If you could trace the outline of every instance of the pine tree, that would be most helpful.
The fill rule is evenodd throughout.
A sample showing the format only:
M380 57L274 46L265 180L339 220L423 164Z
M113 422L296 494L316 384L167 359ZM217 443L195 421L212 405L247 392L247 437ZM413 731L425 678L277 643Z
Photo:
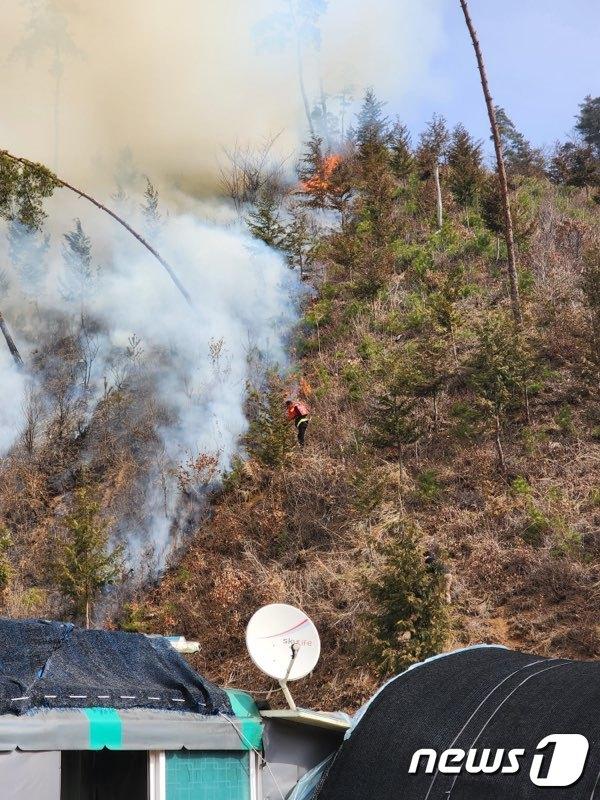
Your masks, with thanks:
M390 130L388 120L382 113L383 105L370 88L366 93L362 106L357 116L357 124L352 136L356 152L356 182L358 191L353 208L359 246L356 252L356 267L361 276L359 292L364 296L374 296L381 286L384 277L393 267L393 256L390 246L397 233L398 205L396 199L397 186L390 165Z
M450 189L457 203L464 208L474 205L480 193L485 176L482 155L482 144L473 140L464 126L459 123L453 130L448 149L447 160L450 169L448 183Z
M100 506L89 487L81 487L75 493L73 510L65 519L66 536L61 550L57 556L57 582L62 593L72 601L74 611L78 617L85 620L86 627L90 627L92 608L98 593L105 587L118 581L123 569L123 547L117 547L108 551L109 536L107 523L99 517Z
M248 431L244 438L244 443L249 455L271 469L279 467L293 447L293 441L290 431L290 424L285 415L281 381L276 375L272 374L268 377L264 390L252 390L249 395L248 406L249 417L250 421Z
M159 192L147 176L146 179L146 185L144 193L144 201L141 205L141 209L144 219L146 231L151 235L155 235L161 224L161 215L159 209Z
M589 94L580 105L580 110L576 124L576 129L583 139L586 144L593 148L596 158L600 160L600 97L592 98Z
M435 114L427 125L425 130L421 133L417 155L423 179L426 180L432 176L434 181L436 196L436 215L437 225L440 230L443 224L443 202L440 171L446 159L449 140L449 134L445 119L441 116Z
M323 141L319 136L314 136L307 142L305 150L297 167L297 171L301 186L302 203L309 208L336 210L340 215L343 228L345 227L349 212L351 198L353 187L352 181L353 177L348 159L339 154L332 154L323 150Z
M420 437L422 430L420 418L417 412L418 400L426 381L418 363L412 358L398 359L389 378L385 382L382 392L374 398L374 404L370 418L373 442L376 446L395 449L401 463L404 446L413 443Z
M319 25L320 18L326 11L328 4L327 0L283 0L283 9L269 15L255 26L254 34L261 47L272 50L281 50L289 46L295 51L298 79L303 106L311 136L315 133L309 98L306 87L304 63L305 51L310 48L316 50L320 49L321 37Z
M329 149L340 143L341 138L340 121L338 116L330 111L328 107L328 102L329 98L322 89L319 102L314 105L311 113L311 117L315 134L323 139Z
M464 267L461 261L455 259L442 270L429 273L427 291L424 299L426 309L435 328L450 343L455 362L458 363L456 336L461 320L461 316L458 306L459 301L467 297L471 288L466 284Z
M378 100L373 89L369 87L365 94L361 108L357 116L357 124L352 136L356 146L357 158L364 178L367 174L374 172L378 173L389 166L389 152L388 147L390 140L389 122L383 113L384 103Z
M57 170L60 150L60 115L63 77L67 60L73 57L82 58L82 52L76 45L69 32L68 26L69 18L65 9L61 8L61 4L53 0L33 1L24 4L30 7L30 16L24 28L24 35L11 53L11 58L22 58L29 67L37 57L47 56L49 60L49 72L54 82L53 90L54 98L54 151L53 166Z
M505 220L501 192L497 174L490 174L485 179L482 186L480 202L480 209L482 217L487 227L498 236L504 232ZM526 191L519 189L511 194L511 218L514 243L520 247L524 246L536 227L537 220L530 203L524 202L528 199Z
M390 163L391 168L395 176L401 181L406 181L411 174L414 164L414 157L412 152L410 132L406 126L397 119L391 130L389 137Z
M259 197L254 208L249 214L246 219L246 223L251 234L256 238L261 240L271 247L279 249L284 245L286 237L286 230L280 219L277 203L270 192L263 192Z
M321 137L314 135L307 142L297 167L297 172L300 182L305 204L309 207L322 209L327 207L327 184L323 179L324 166L323 141Z
M549 168L549 175L552 181L558 184L583 188L600 186L600 161L595 155L593 147L587 144L579 144L575 142L567 142L562 144L557 144L552 157Z
M287 256L290 267L298 270L301 279L306 278L310 273L315 257L315 236L312 218L301 209L293 208L290 222L286 227L282 248Z
M438 327L434 324L425 325L416 347L415 356L420 367L423 378L418 396L431 399L433 408L432 422L434 430L437 430L439 418L439 399L449 374L448 365L448 349L443 337L439 335ZM456 361L456 353L453 328L451 342Z
M535 364L531 350L522 332L508 319L500 313L489 315L479 329L477 347L471 365L470 382L478 398L484 413L493 423L499 464L503 472L506 467L502 441L502 431L503 421L509 410L524 404L528 408L528 392L534 376Z
M128 193L139 189L140 180L142 176L135 162L133 153L130 147L124 147L118 153L114 169L114 179L117 186L117 194L122 195L125 199Z
M24 225L16 220L12 220L8 226L8 243L10 259L18 274L22 285L26 293L34 296L38 294L41 285L46 273L46 259L50 244L50 236L28 226Z
M31 230L41 230L46 216L43 204L45 199L51 196L59 184L58 179L43 165L29 162L25 163L20 162L6 153L0 152L0 217L8 221L16 221Z
M419 138L418 155L422 166L431 170L436 162L440 164L446 160L448 145L450 140L450 136L445 118L435 113L432 118L427 124L425 130L421 133Z
M509 175L544 176L546 168L545 159L541 150L532 146L522 133L518 130L503 108L496 106L496 120L499 128L503 154Z
M427 563L425 548L418 530L396 518L388 527L387 543L382 547L383 563L375 577L368 581L367 589L375 607L368 620L372 631L371 658L382 675L389 676L397 674L410 666L442 651L449 633L449 617L445 599L445 577L443 566L437 561L431 564Z
M492 174L487 176L482 188L480 209L483 220L490 231L498 235L502 234L504 230L504 214L500 187L497 175Z
M92 263L92 251L91 240L84 232L80 219L76 218L74 222L74 229L63 236L64 240L63 249L63 257L65 268L65 273L61 282L61 292L64 298L71 302L83 303L89 297L95 275Z

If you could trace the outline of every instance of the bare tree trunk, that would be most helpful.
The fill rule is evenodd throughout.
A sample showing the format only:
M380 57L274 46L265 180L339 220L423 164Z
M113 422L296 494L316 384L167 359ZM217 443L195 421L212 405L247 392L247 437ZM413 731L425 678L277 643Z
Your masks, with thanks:
M20 367L23 365L23 361L18 349L11 335L7 325L1 312L0 313L0 329L6 341L9 350L16 364Z
M490 123L495 150L503 209L505 233L508 257L508 271L511 301L513 316L517 324L521 325L523 320L520 299L512 220L508 191L508 184L500 136L493 101L489 88L483 56L474 25L470 16L467 0L459 0L471 38L475 52Z
M57 185L67 189L82 197L110 216L121 225L133 236L154 256L169 275L172 281L190 306L193 306L192 298L177 276L174 270L171 266L160 254L157 250L153 247L121 217L90 195L83 191L77 188L55 175L53 177ZM22 157L18 157L5 150L0 150L0 155L10 159L27 167L39 168L40 165Z
M332 143L329 128L327 98L324 90L322 78L320 80L320 95L321 111L323 119L323 129L328 150L331 151Z
M311 137L313 137L315 133L310 110L310 106L304 81L304 74L301 41L297 32L297 40L296 53L299 84L305 112Z
M54 109L54 155L53 159L54 163L54 169L57 170L59 165L58 157L59 149L59 107L60 85L60 77L56 78Z
M458 355L455 334L454 329L454 325L450 324L449 330L451 342L452 351L456 367L460 366L459 365Z
M499 463L502 473L506 473L506 466L502 443L501 432L501 424L500 419L497 413L494 418L495 420L495 440Z
M524 388L524 396L526 415L526 420L528 424L531 424L531 412L530 407L529 390L526 385Z
M306 90L304 79L304 68L302 52L302 45L298 23L297 21L293 2L288 0L288 4L295 34L296 40L296 58L299 84L306 117L311 137L315 135L315 133L310 111L310 106Z
M60 58L60 52L58 46L55 47L55 58L53 67L55 79L54 96L54 149L53 166L54 170L58 170L59 166L59 140L60 118L60 96L61 88L62 66Z
M86 599L85 612L86 629L90 629L90 604L89 599Z
M441 230L443 226L443 208L441 187L440 178L439 165L436 159L434 167L434 178L436 190L436 212L438 229Z

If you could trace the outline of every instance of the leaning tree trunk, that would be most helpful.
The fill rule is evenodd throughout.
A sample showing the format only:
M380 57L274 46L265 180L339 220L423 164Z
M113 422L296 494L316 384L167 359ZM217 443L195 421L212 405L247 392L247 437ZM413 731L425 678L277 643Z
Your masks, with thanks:
M505 235L508 257L508 270L510 293L513 316L519 326L522 322L522 315L519 290L512 220L508 191L508 183L501 142L494 105L489 88L485 66L481 49L475 28L469 12L467 0L459 0L470 35L475 52L490 123L496 156L503 210Z
M174 270L168 262L162 257L158 251L122 218L109 208L87 193L55 175L51 173L55 185L68 189L79 196L85 199L110 216L122 226L144 246L158 261L168 274L174 284L190 306L193 305L192 299L186 288L182 284ZM6 150L0 150L0 155L29 168L38 168L43 165L36 164L28 159L16 156Z
M20 367L23 365L23 361L18 349L12 337L1 312L0 313L0 329L6 341L9 350L16 364Z

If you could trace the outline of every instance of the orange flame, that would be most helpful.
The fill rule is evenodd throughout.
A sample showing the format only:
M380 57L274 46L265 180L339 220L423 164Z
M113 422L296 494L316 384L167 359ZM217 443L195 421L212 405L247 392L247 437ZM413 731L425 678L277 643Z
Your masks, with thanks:
M325 192L330 189L330 180L334 172L342 161L342 157L337 154L333 154L323 159L320 167L315 174L306 180L301 182L300 186L300 190L306 193L317 194Z

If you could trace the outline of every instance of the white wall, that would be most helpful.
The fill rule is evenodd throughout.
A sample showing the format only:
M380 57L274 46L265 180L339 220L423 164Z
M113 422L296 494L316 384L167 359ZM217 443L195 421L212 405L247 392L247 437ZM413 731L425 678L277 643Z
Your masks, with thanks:
M9 752L0 752L0 800L60 800L61 752L23 752L16 750Z

